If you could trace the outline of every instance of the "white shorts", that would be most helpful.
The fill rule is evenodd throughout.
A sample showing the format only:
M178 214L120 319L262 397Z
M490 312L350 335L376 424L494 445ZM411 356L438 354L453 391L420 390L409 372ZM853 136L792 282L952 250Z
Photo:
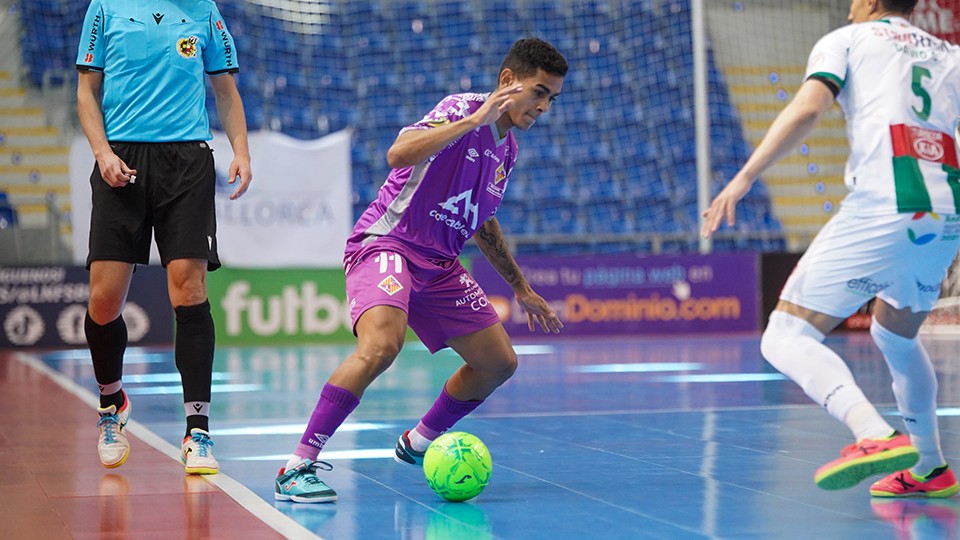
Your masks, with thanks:
M840 211L825 225L800 260L784 286L780 299L820 313L840 318L847 318L873 297L878 297L898 310L909 307L914 312L931 311L938 300L943 279L960 246L960 216L928 213L904 214L874 217L847 215L841 207Z

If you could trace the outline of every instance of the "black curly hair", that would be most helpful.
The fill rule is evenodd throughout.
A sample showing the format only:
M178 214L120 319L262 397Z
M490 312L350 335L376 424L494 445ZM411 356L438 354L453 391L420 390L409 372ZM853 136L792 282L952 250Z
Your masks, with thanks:
M555 76L564 77L568 70L568 64L564 57L550 43L538 38L523 38L514 43L504 59L500 69L501 74L504 69L509 69L519 78L524 78L535 75L538 69Z

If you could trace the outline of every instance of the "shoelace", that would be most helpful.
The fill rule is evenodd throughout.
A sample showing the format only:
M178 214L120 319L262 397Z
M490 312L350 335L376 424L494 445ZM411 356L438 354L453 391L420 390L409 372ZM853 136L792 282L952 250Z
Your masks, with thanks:
M303 483L308 484L317 484L323 482L317 477L316 473L318 470L327 471L332 471L333 467L330 463L322 461L313 461L306 467L302 469L299 475Z
M105 415L102 415L98 421L98 428L103 428L104 439L105 443L112 444L117 442L114 429L118 426L119 420L118 416L115 414L109 414Z
M197 444L197 452L200 457L207 457L208 447L214 446L213 441L206 434L200 433L193 433L191 437L193 441Z

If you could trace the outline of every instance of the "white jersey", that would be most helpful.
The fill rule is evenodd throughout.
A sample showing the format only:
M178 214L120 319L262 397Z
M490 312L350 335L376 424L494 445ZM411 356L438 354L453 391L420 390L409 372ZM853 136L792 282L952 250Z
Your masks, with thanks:
M845 210L857 215L879 215L910 212L960 213L960 170L954 138L960 109L960 48L933 36L902 18L896 18L853 24L834 31L821 38L810 53L805 77L831 81L840 89L837 99L846 116L846 130L851 149L845 170L845 183L850 192L843 202Z

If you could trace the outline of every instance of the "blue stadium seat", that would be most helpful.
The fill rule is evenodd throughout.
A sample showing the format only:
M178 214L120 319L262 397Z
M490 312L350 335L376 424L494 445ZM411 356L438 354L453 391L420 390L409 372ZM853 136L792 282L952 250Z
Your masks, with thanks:
M586 37L609 36L613 34L614 28L614 17L612 13L610 4L605 0L574 0L572 7L572 18L577 22L577 26L581 36Z
M273 128L299 138L312 138L349 126L353 128L354 184L365 197L380 185L388 172L384 154L402 126L415 122L447 94L464 91L487 92L496 86L496 69L509 46L520 36L537 35L553 42L572 64L562 100L529 132L517 132L521 162L511 181L511 193L522 202L501 208L500 219L518 234L604 232L694 231L696 221L691 47L674 46L690 38L690 0L470 0L360 0L328 3L329 13L318 23L290 20L280 9L257 2L220 2L219 7L236 38L242 73L237 78L250 128ZM24 30L20 45L31 84L40 85L45 73L72 69L79 37L77 21L87 4L76 0L33 0L19 3ZM707 50L714 190L719 190L746 159L750 149L712 50ZM759 181L745 199L742 226L752 231L780 231L781 225L772 214L767 187ZM648 249L650 245L615 241L590 246L550 247L552 253L590 249ZM736 245L743 249L776 249L783 240L748 239ZM213 125L219 126L212 97L207 103ZM664 246L669 250L686 250L684 241ZM50 35L48 28L70 28L66 33ZM362 211L369 201L356 201L355 211ZM601 128L580 129L578 122ZM548 249L545 244L523 249Z
M528 234L536 231L532 228L534 224L533 213L530 208L522 198L515 193L511 193L509 197L502 202L496 214L498 220L506 233L511 235L522 234ZM515 187L511 184L511 190Z
M489 0L480 2L480 30L485 30L492 36L500 36L504 39L513 39L526 33L526 14L530 11L525 9L521 11L519 4L514 0ZM504 48L503 53L508 49Z
M19 221L17 212L15 208L9 205L0 205L0 229L3 229L17 226Z

